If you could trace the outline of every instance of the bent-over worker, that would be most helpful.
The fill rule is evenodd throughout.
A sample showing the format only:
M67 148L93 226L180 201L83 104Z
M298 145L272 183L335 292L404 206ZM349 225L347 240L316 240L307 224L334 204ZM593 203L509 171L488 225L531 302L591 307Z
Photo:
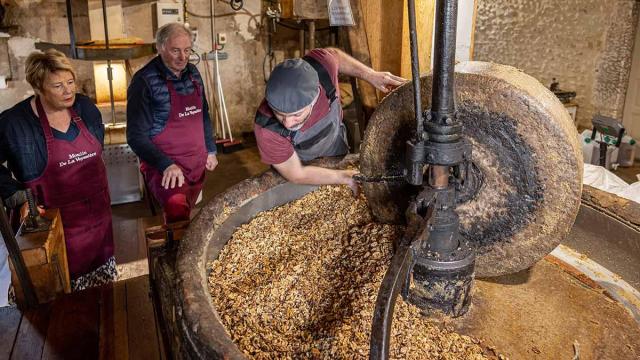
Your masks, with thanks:
M407 81L388 72L376 71L359 62L339 49L327 48L313 50L301 59L288 59L276 66L272 72L266 86L265 97L256 113L254 130L261 158L264 163L271 165L285 178L294 183L319 185L328 184L346 184L356 193L358 188L353 178L356 170L338 170L306 165L302 163L321 157L346 155L348 151L345 126L342 121L342 110L339 98L338 75L340 73L360 78L370 83L377 89L385 93Z

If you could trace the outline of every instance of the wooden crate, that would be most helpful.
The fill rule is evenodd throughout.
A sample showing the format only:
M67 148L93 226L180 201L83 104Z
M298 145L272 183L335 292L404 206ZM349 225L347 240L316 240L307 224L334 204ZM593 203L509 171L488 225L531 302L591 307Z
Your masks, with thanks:
M55 299L58 295L71 292L70 281L64 235L59 209L50 209L45 212L44 217L52 221L50 230L41 232L23 234L19 232L16 236L16 239L35 289L39 303L45 303ZM13 265L10 263L12 283L14 287L18 304L24 304L24 295Z

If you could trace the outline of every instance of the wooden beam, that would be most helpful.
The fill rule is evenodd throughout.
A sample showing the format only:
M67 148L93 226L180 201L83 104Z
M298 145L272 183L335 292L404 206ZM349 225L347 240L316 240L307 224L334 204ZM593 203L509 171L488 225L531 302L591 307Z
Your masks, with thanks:
M372 66L371 56L369 52L369 48L366 29L362 14L362 9L360 0L351 0L351 4L355 25L347 28L347 34L351 51L351 55L359 61L368 66ZM373 109L378 105L378 100L375 88L365 81L358 79L358 88L364 108Z
M363 21L367 30L367 37L373 68L380 71L388 71L396 74L400 74L400 53L401 49L402 13L403 11L402 2L377 0L368 0L362 3L362 15Z
M362 3L363 20L367 31L367 36L373 69L390 72L408 79L411 79L411 60L408 23L408 0L398 1L368 0ZM416 19L419 48L420 71L426 72L430 71L435 0L416 0L415 4L417 17Z
M469 55L469 60L473 60L474 58L474 54L475 34L477 11L478 1L474 0L473 9L472 23L471 32L471 37Z

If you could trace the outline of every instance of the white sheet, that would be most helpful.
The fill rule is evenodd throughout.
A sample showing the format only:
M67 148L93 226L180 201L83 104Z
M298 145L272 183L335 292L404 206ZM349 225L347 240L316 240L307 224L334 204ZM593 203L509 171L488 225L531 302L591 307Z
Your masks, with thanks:
M585 184L630 200L640 203L640 181L629 184L608 170L600 166L588 164L584 163L583 183Z

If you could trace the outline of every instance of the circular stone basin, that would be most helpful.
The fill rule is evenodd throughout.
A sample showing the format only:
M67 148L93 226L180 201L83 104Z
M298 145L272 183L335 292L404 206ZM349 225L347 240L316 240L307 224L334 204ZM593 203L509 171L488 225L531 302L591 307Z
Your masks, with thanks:
M486 355L497 357L499 353L512 359L529 358L572 358L577 355L581 358L639 359L640 355L640 316L630 313L638 310L638 293L620 278L593 280L579 264L589 259L568 249L560 249L531 268L515 274L489 279L479 279L475 283L475 293L469 313L461 318L437 325L483 341L480 346ZM179 329L172 347L174 352L185 358L241 359L246 357L234 342L221 321L225 314L217 312L209 292L210 263L218 258L222 250L239 226L248 223L257 213L294 201L316 188L289 184L269 170L263 175L242 182L215 198L204 207L182 240L176 258L176 280L172 287L178 295L172 312ZM637 225L611 214L612 208L600 209L591 202L588 207L587 224L581 224L581 214L569 237L571 242L579 242L597 230L588 228L597 220L608 224L607 231L624 235L635 251L625 252L623 256L635 256L636 267L640 256ZM355 157L347 157L341 162L326 160L318 163L323 166L347 167L356 165ZM310 354L314 358L334 358L318 349ZM602 241L600 246L610 252L612 247L621 245L617 244ZM414 317L401 320L406 322L421 321L417 314L405 312ZM399 358L411 358L411 352L405 349L405 353L400 352ZM596 268L593 272L601 275L607 272L605 268ZM365 358L369 355L356 352L352 358ZM622 269L624 273L637 274L637 269ZM627 299L626 303L613 300L617 297ZM159 287L160 297L168 290ZM461 355L448 354L453 358L465 358ZM273 354L262 358L279 358Z

